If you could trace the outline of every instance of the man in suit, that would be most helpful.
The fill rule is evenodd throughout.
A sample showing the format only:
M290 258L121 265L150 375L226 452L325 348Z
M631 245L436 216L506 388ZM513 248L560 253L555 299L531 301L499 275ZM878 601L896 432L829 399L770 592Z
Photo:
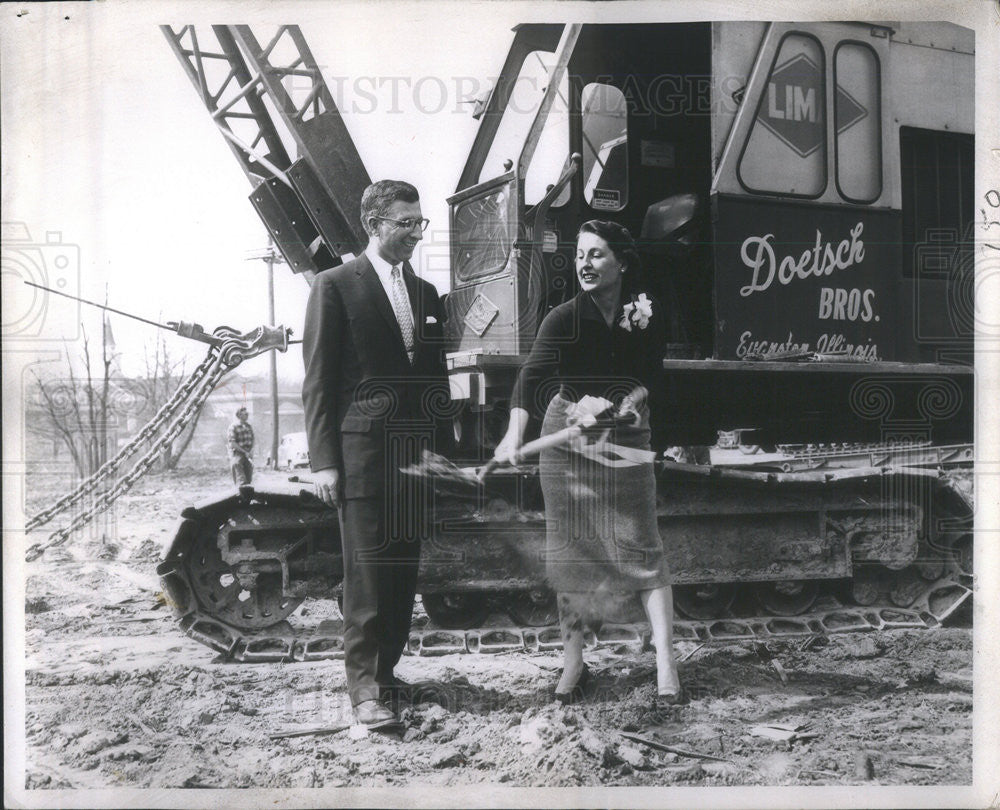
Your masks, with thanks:
M344 571L344 638L347 687L358 722L375 729L397 723L395 712L383 703L406 687L392 672L408 640L416 584L421 535L426 532L422 490L415 481L399 474L399 469L419 459L420 451L444 435L441 420L434 420L433 409L447 401L447 375L443 353L443 308L434 286L416 277L408 262L426 227L416 188L405 182L384 180L367 187L361 201L361 219L370 239L364 254L340 266L319 273L314 280L307 305L303 344L305 371L303 398L311 464L317 497L340 510Z

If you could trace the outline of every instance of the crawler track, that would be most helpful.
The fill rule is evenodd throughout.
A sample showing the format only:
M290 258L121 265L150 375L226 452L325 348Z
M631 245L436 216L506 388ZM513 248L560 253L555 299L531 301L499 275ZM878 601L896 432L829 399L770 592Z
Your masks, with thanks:
M955 505L924 522L919 508L896 508L889 523L858 518L855 510L807 512L824 518L828 537L850 537L854 569L844 564L831 575L803 579L793 561L785 570L797 572L786 581L753 582L761 577L746 576L716 585L686 585L676 592L675 638L705 643L907 628L933 628L947 621L972 596L971 506L956 472L941 476L937 497L950 497ZM296 493L256 493L248 488L238 495L184 510L175 540L157 572L184 633L229 659L244 662L284 662L335 659L344 656L340 621L324 621L314 628L298 627L298 608L306 598L330 599L343 576L338 542L331 544L337 521L330 511ZM416 623L407 647L413 655L474 654L560 649L561 645L552 596L547 590L508 571L505 579L488 573L513 569L499 534L483 534L461 542L448 579L429 564L425 606L430 622ZM640 614L621 606L604 612L605 623L587 636L590 646L647 645L650 633ZM493 518L509 533L510 515L491 517L487 510L474 525L490 528ZM923 535L924 524L934 524L932 536Z
M821 609L798 616L732 616L709 620L677 619L674 625L675 639L710 643L752 639L783 638L877 630L934 628L948 620L972 595L968 576L958 573L931 582L908 609L889 605L861 607L829 603ZM179 619L184 633L227 658L248 663L313 661L343 658L343 640L339 631L325 632L323 625L312 631L295 631L285 622L273 629L241 631L195 609ZM517 651L561 650L558 626L520 627L501 623L468 630L439 629L431 623L410 633L408 654L427 656L461 653L488 654ZM586 641L590 648L626 645L644 648L649 642L648 626L643 623L606 623L595 632L588 630Z

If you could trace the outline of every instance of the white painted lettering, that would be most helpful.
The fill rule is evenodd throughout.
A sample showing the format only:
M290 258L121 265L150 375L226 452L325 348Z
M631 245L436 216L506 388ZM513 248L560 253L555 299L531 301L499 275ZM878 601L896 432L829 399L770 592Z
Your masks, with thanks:
M768 116L775 119L785 119L784 111L778 109L776 101L776 85L773 83L769 83L768 88Z
M853 321L857 320L859 314L861 303L861 291L856 288L849 291L847 306L847 316L849 320Z
M847 289L824 287L820 289L818 318L822 320L842 320L870 322L875 317L873 303L876 293L870 289L862 290L857 288Z
M775 254L768 240L773 239L773 234L768 234L763 237L752 237L744 240L741 250L741 256L745 265L753 269L753 277L750 285L742 287L740 291L741 297L747 297L756 291L769 289L775 272ZM765 280L760 281L759 274L766 261L768 268L768 274ZM757 249L753 252L753 248Z
M872 303L876 293L870 289L866 289L863 294L863 308L861 315L861 319L866 322L870 322L874 313Z
M845 320L846 318L845 306L848 298L847 291L841 288L837 288L835 294L833 312L833 320Z
M806 119L812 123L816 122L815 88L810 88L804 93L801 87L795 86L794 101L794 111L793 120L800 121Z
M864 247L864 243L860 240L860 236L863 229L863 222L858 222L856 226L851 229L850 233L852 238L851 249L851 263L860 263L864 258L865 252Z
M841 240L834 249L833 243L824 241L820 229L816 233L816 241L814 247L798 256L786 255L778 259L771 243L775 234L747 237L741 245L741 260L752 272L751 283L740 288L740 296L745 297L768 290L776 278L780 284L787 285L797 278L806 281L811 275L818 278L831 275L834 271L847 269L863 261L865 254L864 243L861 237L863 230L863 222L858 222L850 231L850 239Z
M834 293L832 288L825 287L820 289L819 310L818 319L829 319L832 314L832 308Z
M859 361L870 362L879 360L878 345L869 338L865 344L850 344L842 333L824 333L817 338L816 345L816 351L822 354L844 354Z
M846 240L841 241L837 248L835 262L838 267L845 268L849 266L850 248L850 241ZM847 250L847 255L842 255L846 252Z
M751 331L746 329L741 335L736 350L737 357L742 359L748 356L757 356L795 351L809 351L809 344L796 342L792 332L788 333L785 341L781 342L775 340L761 339L755 339Z
M737 358L756 357L795 351L810 352L810 342L796 342L794 335L790 331L784 341L757 337L748 329L741 333L736 352ZM850 343L843 333L824 333L819 335L815 343L814 350L822 354L837 354L846 355L859 361L871 362L879 360L878 345L869 338L863 343Z
M778 280L783 286L788 284L794 279L794 272L796 268L795 263L795 259L790 255L783 258L778 269Z

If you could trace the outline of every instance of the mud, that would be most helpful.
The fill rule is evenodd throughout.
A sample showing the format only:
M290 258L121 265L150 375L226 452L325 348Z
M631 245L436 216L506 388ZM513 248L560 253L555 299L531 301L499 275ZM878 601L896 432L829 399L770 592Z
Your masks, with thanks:
M767 642L788 677L787 685L748 643L676 644L682 679L692 700L685 707L654 708L654 653L627 647L589 650L585 655L596 680L584 703L564 708L550 698L561 665L557 652L404 657L396 673L407 681L424 683L415 704L402 709L402 726L393 733L316 735L271 740L273 732L350 724L342 661L252 665L227 663L180 633L161 596L155 569L182 507L226 483L222 473L201 471L148 476L116 507L108 540L87 531L26 567L26 787L39 789L109 787L304 787L503 784L511 786L740 785L962 785L972 783L972 630L966 626L823 637L804 650L801 638ZM337 607L309 601L300 609L335 618ZM664 751L622 737L624 732L681 752ZM34 487L29 511L54 493ZM796 727L805 738L777 739Z

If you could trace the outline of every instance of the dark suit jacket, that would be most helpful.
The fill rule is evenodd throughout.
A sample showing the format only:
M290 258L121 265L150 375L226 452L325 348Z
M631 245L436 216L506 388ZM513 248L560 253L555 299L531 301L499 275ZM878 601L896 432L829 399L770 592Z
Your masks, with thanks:
M411 366L390 301L369 259L363 254L350 262L318 274L313 282L307 306L302 346L305 368L303 399L311 466L314 471L335 467L341 469L347 498L378 495L385 486L386 431L410 428L422 432L435 428L438 438L450 434L447 427L448 387L443 338L444 311L434 285L416 277L406 262L402 271L413 311L415 355Z

